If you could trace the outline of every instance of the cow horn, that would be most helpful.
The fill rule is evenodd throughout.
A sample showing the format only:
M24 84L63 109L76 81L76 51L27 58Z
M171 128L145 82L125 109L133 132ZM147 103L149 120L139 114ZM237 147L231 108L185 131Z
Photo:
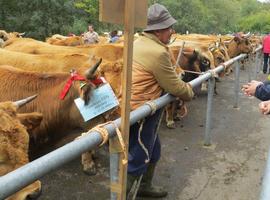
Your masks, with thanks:
M216 44L214 43L212 44L210 44L208 48L208 50L212 52L213 51L216 49Z
M38 96L37 94L32 96L31 96L24 99L13 102L15 106L19 107L17 108L21 107L26 104L30 102Z
M251 36L251 33L249 31L248 33L243 35L243 37L247 38Z
M177 38L176 37L172 39L171 39L168 45L170 45L175 42Z
M25 32L21 33L19 33L20 36L24 36L25 34Z
M93 76L95 72L101 63L102 62L102 58L100 58L100 59L96 64L86 71L85 75L87 79L89 79L93 78Z

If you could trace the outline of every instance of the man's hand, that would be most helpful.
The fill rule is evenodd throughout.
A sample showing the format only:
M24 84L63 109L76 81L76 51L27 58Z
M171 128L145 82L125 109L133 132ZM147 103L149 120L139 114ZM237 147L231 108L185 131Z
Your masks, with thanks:
M245 95L250 96L254 96L257 86L263 84L263 82L252 80L252 81L248 83L243 85L242 87L242 91L243 91Z
M268 101L264 101L259 104L259 109L261 113L265 115L270 113L270 100Z

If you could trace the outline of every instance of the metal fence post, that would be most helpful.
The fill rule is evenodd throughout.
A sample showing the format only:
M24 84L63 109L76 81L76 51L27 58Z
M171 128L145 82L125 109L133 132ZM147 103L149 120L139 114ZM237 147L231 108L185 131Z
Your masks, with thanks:
M110 156L110 179L111 183L119 182L118 181L118 172L119 164L118 160L119 162L119 157L117 153L111 153ZM111 192L111 200L116 200L117 198L117 193L113 192Z
M210 146L211 144L211 131L212 113L212 106L213 98L215 83L215 79L216 78L212 77L208 80L208 92L207 105L206 122L205 134L204 143L205 146Z
M240 70L240 66L239 61L236 62L235 73L235 80L234 85L235 97L234 106L232 107L237 108L238 108L239 102L239 84Z
M270 149L268 152L268 156L266 166L264 175L263 179L261 195L260 196L260 200L269 200L270 198Z
M260 53L260 57L259 68L261 72L263 69L263 55L264 54Z
M257 76L260 71L259 62L260 64L259 59L259 53L258 52L254 52L256 53L255 60L255 72L254 79L257 80Z
M252 81L251 80L251 69L250 64L251 66L250 57L247 63L248 77L248 82Z

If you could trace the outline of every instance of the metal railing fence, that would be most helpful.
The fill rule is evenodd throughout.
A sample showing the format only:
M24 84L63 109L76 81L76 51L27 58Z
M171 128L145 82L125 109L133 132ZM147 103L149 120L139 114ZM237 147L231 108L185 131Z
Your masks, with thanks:
M1 177L0 178L0 199L3 199L11 195L48 173L58 168L79 156L81 154L89 150L97 148L100 143L102 142L102 138L99 132L94 131L90 132L92 133L71 142L39 158L7 174ZM188 83L193 87L193 88L200 85L203 82L210 79L209 84L208 101L212 102L211 101L213 94L214 74L222 72L226 66L230 65L243 59L248 55L243 54L231 59L219 66L212 70L207 71L202 75ZM132 125L138 121L150 115L152 111L149 105L145 104L130 113L130 125ZM169 94L166 94L153 101L154 105L155 103L158 110L163 107L169 103L175 100L175 97ZM211 111L212 104L208 103L207 110L207 115L205 143L206 145L210 145ZM103 127L107 129L110 138L116 136L115 130L115 126L112 124L108 124ZM117 118L113 123L119 127L121 122L121 118ZM256 49L256 53L262 48L260 47ZM111 173L112 178L116 178L114 174ZM117 170L110 170L113 171L115 172Z

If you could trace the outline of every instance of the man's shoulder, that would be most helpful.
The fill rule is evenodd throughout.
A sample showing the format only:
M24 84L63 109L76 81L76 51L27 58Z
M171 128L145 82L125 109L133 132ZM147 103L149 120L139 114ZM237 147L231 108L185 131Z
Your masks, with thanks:
M138 48L144 51L150 51L154 53L162 53L160 54L167 52L167 48L164 46L160 44L154 40L150 38L143 36L142 36L136 40L134 44L134 48Z

